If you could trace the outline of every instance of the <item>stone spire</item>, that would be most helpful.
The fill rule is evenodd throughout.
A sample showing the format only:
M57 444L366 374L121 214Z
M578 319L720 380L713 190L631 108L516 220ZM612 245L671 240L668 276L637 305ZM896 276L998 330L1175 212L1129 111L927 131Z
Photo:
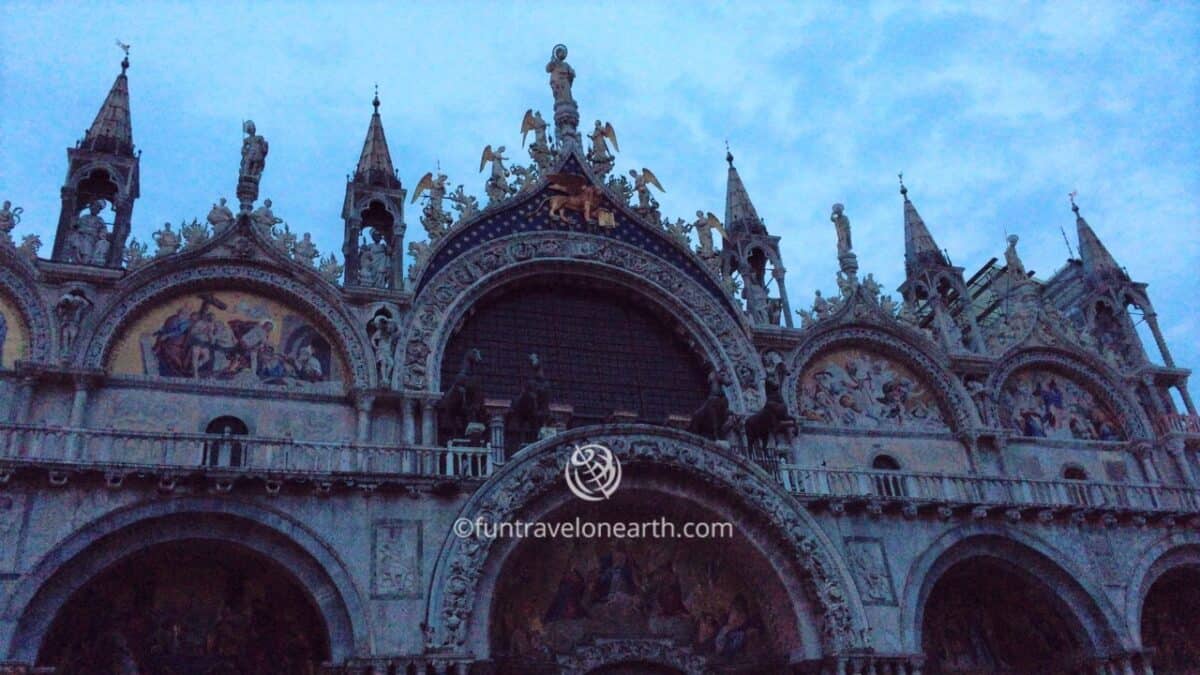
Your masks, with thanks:
M903 197L906 271L911 275L916 271L924 267L932 265L949 267L949 263L933 238L923 220L908 196L907 189L900 174L900 192Z
M1071 206L1076 218L1079 253L1085 275L1095 278L1106 278L1119 279L1127 277L1125 271L1121 268L1090 226L1082 216L1074 198L1076 193L1071 193Z
M725 222L726 231L731 238L743 233L760 234L767 234L765 226L759 217L736 168L733 163L734 159L732 153L727 151L726 160L729 166L728 171Z
M126 72L130 64L127 52L121 63L121 72L116 78L95 118L81 142L80 147L87 150L128 157L133 156L133 147L128 82Z
M380 102L377 86L372 103L374 109L355 174L355 180L362 183L395 188L401 185L396 177L379 111Z

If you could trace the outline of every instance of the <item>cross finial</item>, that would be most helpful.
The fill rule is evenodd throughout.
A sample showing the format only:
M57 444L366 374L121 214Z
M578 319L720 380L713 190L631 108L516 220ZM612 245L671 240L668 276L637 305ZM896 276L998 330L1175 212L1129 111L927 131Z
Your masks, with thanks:
M1074 190L1068 194L1072 209L1073 212L1078 216L1080 211L1075 199L1079 193Z
M730 146L728 141L726 138L725 142L726 152L727 150L726 156L726 160L732 168L734 158L730 150Z
M377 114L380 106L379 91L378 85L379 84L375 83L374 88L374 97L372 103L375 113Z
M900 188L900 192L907 201L907 189L903 181L903 172L899 172L898 176Z

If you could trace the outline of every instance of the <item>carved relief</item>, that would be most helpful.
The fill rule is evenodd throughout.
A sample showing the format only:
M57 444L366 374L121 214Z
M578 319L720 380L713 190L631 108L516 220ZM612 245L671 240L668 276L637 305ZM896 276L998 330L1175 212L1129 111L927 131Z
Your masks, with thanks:
M372 596L378 598L420 597L421 589L421 572L422 538L421 521L403 520L376 521L373 530L372 561Z
M845 348L824 355L808 365L800 379L798 396L801 419L821 425L860 428L923 431L947 431L948 427L942 415L933 391L906 366L871 351L855 348Z
M1000 394L1000 412L1003 424L1021 436L1104 441L1124 440L1125 435L1111 409L1102 403L1078 381L1059 372L1031 368L1017 372L1008 378Z
M881 540L876 538L856 537L846 537L844 540L847 562L853 574L861 596L865 605L875 605L896 606L897 602L893 582L886 555Z

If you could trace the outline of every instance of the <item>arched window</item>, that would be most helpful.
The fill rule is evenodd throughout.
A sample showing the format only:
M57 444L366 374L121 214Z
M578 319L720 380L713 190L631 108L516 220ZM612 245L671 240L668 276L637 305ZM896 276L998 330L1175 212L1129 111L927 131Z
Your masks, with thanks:
M906 495L906 489L903 476L897 475L881 475L877 474L873 478L875 493L880 496L887 497L902 497ZM892 456L885 454L880 454L873 458L871 468L880 471L899 471L901 467L898 461Z
M1073 465L1066 466L1063 471L1063 478L1067 480L1076 480L1080 481L1087 480L1088 477L1086 471L1081 467Z
M202 462L204 466L225 467L239 467L243 465L245 459L242 443L232 437L248 435L249 431L247 425L239 418L232 416L222 416L212 420L205 429L206 434L221 437L205 443L204 457Z

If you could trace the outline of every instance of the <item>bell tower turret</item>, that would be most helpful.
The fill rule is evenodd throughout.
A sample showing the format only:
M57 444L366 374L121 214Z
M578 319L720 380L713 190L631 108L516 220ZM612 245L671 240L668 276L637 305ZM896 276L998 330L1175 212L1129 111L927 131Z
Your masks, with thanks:
M402 268L404 232L403 206L406 193L394 169L379 111L380 103L377 90L372 103L374 109L356 170L347 183L343 212L345 230L343 250L346 286L398 290L403 286Z

